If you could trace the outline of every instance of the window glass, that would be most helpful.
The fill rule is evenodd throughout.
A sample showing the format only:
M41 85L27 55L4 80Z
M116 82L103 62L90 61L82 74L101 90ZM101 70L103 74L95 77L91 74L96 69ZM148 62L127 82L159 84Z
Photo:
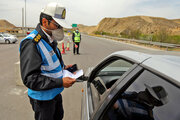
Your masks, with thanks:
M10 35L8 34L3 34L4 37L10 37Z
M106 88L110 88L114 82L118 79L127 71L131 68L133 64L128 61L122 60L124 59L120 59L115 61L114 61L103 68L102 68L96 76L100 78L103 82L104 85L105 83Z
M98 70L97 75L96 73L95 77L90 85L92 94L92 98L94 106L94 108L98 105L102 98L104 93L106 93L111 86L119 79L120 79L121 76L133 66L133 64L128 61L122 59L118 59L113 61L101 68L101 70Z
M128 89L122 94L118 97L114 104L110 107L105 116L103 116L104 120L179 120L180 118L180 110L178 110L180 107L180 89L174 85L168 82L160 77L157 76L148 71L144 71L137 79L136 81L132 83Z

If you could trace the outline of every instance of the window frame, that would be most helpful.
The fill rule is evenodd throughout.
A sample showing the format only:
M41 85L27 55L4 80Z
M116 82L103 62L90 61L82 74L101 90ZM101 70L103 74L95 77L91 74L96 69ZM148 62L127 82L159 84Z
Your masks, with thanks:
M121 83L120 82L117 86L113 86L116 88L112 91L111 91L110 95L112 96L111 100L108 101L108 99L106 99L107 104L105 105L103 106L105 107L100 108L103 110L98 109L100 110L95 112L98 112L94 114L93 117L94 117L93 120L101 120L103 116L107 111L110 106L112 106L112 104L116 101L117 97L121 94L126 90L127 90L130 85L142 74L145 70L153 74L162 79L166 82L173 85L174 86L178 88L180 88L180 86L173 81L176 81L171 79L173 78L170 78L167 76L151 68L144 66L140 65L133 71L131 72L135 72L137 68L140 68L139 73L138 73L133 77L135 78L129 79L127 78L131 76L130 75L126 76Z
M105 107L104 104L105 102L106 104L106 99L107 99L110 92L113 91L115 90L113 89L116 89L115 85L116 87L119 83L120 82L133 71L134 71L134 69L138 70L137 73L139 70L140 69L136 69L138 65L139 64L134 61L132 61L128 59L123 58L119 56L113 56L111 57L106 59L102 62L95 68L93 70L91 73L89 78L87 82L87 90L89 94L88 95L89 112L90 119L94 118L93 119L97 118L96 117L96 113L100 110L98 109L101 109L102 106ZM104 66L105 66L113 62L114 61L118 60L121 59L129 62L132 63L132 67L130 67L130 69L123 74L121 78L116 82L118 83L114 82L116 83L112 86L114 88L112 89L108 92L108 93L104 95L104 99L102 99L99 103L99 105L95 108L92 107L94 106L93 103L94 105L92 98L92 94L91 90L92 92L90 85L92 81L96 76L96 73L100 73L98 72L104 68Z
M99 120L104 114L112 103L115 102L116 99L118 95L124 92L131 84L134 79L136 79L142 72L143 70L144 69L136 64L136 66L134 66L134 68L124 77L123 77L121 81L119 81L114 85L113 86L113 87L109 93L99 106L94 112L92 115L93 120Z

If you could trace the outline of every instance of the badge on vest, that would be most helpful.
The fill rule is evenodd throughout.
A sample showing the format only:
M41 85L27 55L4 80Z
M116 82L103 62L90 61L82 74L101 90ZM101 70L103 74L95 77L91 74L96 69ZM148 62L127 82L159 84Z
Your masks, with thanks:
M37 43L38 43L41 38L41 35L40 34L36 34L38 35L34 38L34 42Z
M53 50L52 50L48 53L52 56L55 54Z

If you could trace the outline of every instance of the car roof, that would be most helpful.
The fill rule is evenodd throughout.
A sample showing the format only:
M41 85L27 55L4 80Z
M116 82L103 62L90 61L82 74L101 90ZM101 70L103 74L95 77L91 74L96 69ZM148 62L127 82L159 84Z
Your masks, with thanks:
M125 58L131 61L133 61L137 63L141 63L145 60L151 57L151 55L139 52L134 51L130 51L126 50L127 51L118 51L111 54L110 56L117 56Z
M154 56L149 59L148 59L142 63L144 65L150 68L151 68L157 72L161 73L162 74L165 76L169 77L180 83L180 58L179 56L163 55L154 55Z
M180 58L179 56L165 55L155 55L149 54L133 51L120 51L113 53L109 56L117 56L122 57L140 64L152 70L157 73L157 72L164 77L167 77L173 79L176 83L180 84Z

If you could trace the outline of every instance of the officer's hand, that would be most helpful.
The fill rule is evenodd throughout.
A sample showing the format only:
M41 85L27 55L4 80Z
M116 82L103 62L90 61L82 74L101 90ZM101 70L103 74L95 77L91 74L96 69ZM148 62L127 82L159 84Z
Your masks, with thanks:
M67 88L72 86L76 80L72 78L68 77L64 77L63 80L63 87Z
M67 66L63 69L69 69L67 68L74 66L72 64L70 65L65 65Z

